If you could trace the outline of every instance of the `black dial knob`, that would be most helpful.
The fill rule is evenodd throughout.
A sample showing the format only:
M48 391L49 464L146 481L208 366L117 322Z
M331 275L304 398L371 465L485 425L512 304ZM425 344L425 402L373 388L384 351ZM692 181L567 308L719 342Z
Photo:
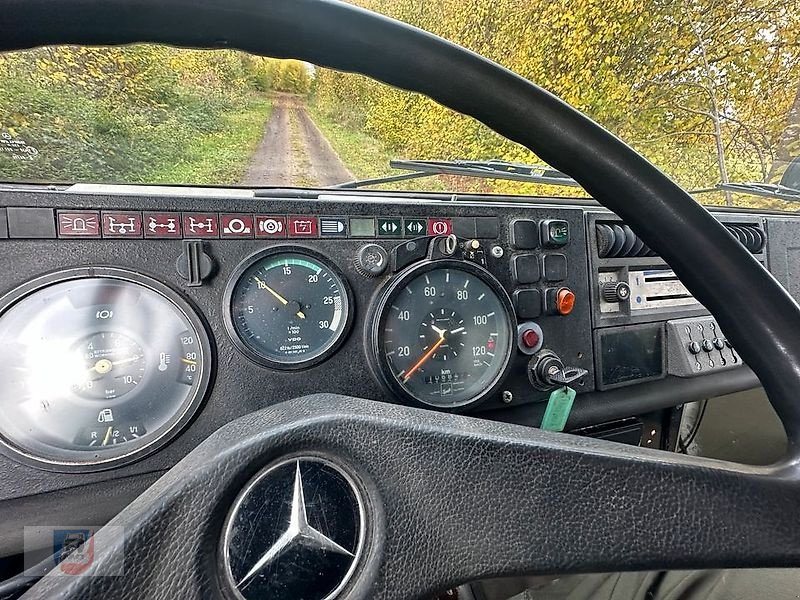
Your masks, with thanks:
M616 282L607 282L602 285L601 293L604 301L610 303L626 302L630 298L631 292L630 286L624 282L618 281Z
M715 338L713 341L714 347L719 350L721 350L725 347L725 343L723 339L719 338Z
M702 342L702 346L703 350L707 352L711 352L714 348L714 345L711 339L704 339Z
M376 244L367 244L359 249L354 262L356 270L363 276L368 278L377 277L387 269L389 258L387 251L382 247Z
M695 355L700 353L702 349L700 345L697 341L691 341L688 346L688 349L690 353Z

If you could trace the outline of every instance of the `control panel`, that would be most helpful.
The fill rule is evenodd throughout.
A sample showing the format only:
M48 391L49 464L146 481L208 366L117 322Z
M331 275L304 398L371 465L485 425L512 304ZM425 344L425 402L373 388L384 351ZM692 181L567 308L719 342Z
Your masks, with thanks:
M641 389L658 388L667 377L695 377L737 367L742 361L706 310L685 290L666 264L609 212L573 202L469 197L454 201L450 195L327 193L322 197L252 197L179 193L145 188L116 193L110 185L100 193L12 188L0 194L0 324L8 329L6 371L0 377L14 398L46 392L52 401L26 404L27 413L0 430L0 468L15 475L0 491L0 501L18 497L20 489L43 494L79 485L158 472L173 467L200 441L238 417L291 398L323 392L472 413L546 401L555 390L569 385L586 404L614 397L638 398L637 392L616 389L651 381ZM732 212L726 216L759 261L767 261L766 217ZM43 363L59 366L46 381L37 376ZM87 396L98 408L84 411ZM42 468L60 472L43 478ZM157 409L146 399L158 396ZM62 361L62 351L76 360Z
M322 380L331 392L468 410L547 400L549 389L559 383L558 375L548 371L537 385L531 385L531 364L548 355L572 375L578 392L595 390L583 208L577 207L448 202L328 195L319 199L178 198L67 194L30 204L24 193L0 209L0 241L11 250L37 248L37 273L102 263L144 273L184 291L207 319L222 362L230 367L214 386L222 390L232 378L259 387L261 397L287 397L315 391ZM25 281L1 281L6 290ZM400 308L396 327L390 312ZM322 281L331 289L315 291Z
M595 212L586 215L594 345L598 389L605 390L642 383L671 376L687 378L742 366L742 362L704 306L695 298L665 261L642 241L628 225L611 213ZM768 234L765 219L759 215L721 213L714 215L737 240L758 260L767 266Z
M511 267L515 286L513 293L514 306L519 317L523 319L536 319L543 315L570 315L575 304L575 294L570 288L563 285L568 276L568 257L560 250L570 243L570 227L567 221L559 219L545 219L539 222L528 219L515 219L511 224L510 245L512 249Z
M491 239L499 236L499 219L495 217L467 218L422 218L347 216L322 216L302 214L282 214L226 213L186 211L75 210L30 207L9 207L1 211L4 226L0 233L0 237L15 239L183 239L244 239L381 238L386 239L409 238L428 235L448 235L452 233L464 237Z
M588 249L591 273L591 293L593 305L593 327L621 326L708 314L704 306L696 299L662 258L644 243L628 225L612 214L599 212L586 214ZM739 242L758 260L767 266L768 235L764 218L756 215L719 213L714 215Z
M668 374L680 377L692 377L735 368L742 365L741 359L714 319L710 317L672 320L667 322Z

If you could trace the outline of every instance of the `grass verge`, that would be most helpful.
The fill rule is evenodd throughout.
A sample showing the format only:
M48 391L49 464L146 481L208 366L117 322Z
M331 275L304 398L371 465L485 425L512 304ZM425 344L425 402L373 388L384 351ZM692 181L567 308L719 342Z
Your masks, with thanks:
M356 178L361 179L375 178L390 175L398 175L405 171L390 168L389 163L393 158L399 158L397 154L387 147L384 143L361 130L353 129L335 121L317 106L310 102L308 109L312 118L329 142L342 161ZM373 186L369 189L429 191L444 191L448 189L447 183L438 176Z
M324 113L321 109L311 103L308 107L309 113L340 158L354 176L360 179L377 177L398 172L389 167L389 162L393 157L392 153L378 140L361 131L351 129L335 121Z
M262 137L265 124L270 118L272 107L271 101L267 96L254 94L239 107L221 116L221 128L215 131L198 135L186 149L185 153L178 162L164 166L153 174L153 183L169 183L184 182L192 184L236 184L240 182L255 150Z

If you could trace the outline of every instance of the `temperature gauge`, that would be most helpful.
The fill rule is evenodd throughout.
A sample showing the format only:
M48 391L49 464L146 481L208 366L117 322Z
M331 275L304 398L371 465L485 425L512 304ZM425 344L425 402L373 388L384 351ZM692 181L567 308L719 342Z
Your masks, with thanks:
M140 275L111 268L75 269L36 280L0 300L0 394L0 439L7 448L30 460L67 469L95 469L128 461L163 444L183 425L187 423L202 400L210 378L210 343L197 316L177 294L162 284Z

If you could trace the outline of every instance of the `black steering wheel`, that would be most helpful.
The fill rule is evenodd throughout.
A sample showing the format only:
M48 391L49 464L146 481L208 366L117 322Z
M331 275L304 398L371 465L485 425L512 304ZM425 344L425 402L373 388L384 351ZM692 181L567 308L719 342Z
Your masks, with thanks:
M341 592L340 598L419 598L474 579L523 574L727 567L800 566L800 486L797 463L800 416L800 308L768 272L703 208L665 175L613 135L554 96L492 62L416 28L330 0L7 0L0 15L0 45L4 51L48 44L116 44L152 42L199 48L236 48L258 54L302 59L323 66L360 73L399 87L424 94L453 109L475 117L499 133L530 148L551 165L571 175L600 202L618 214L670 265L698 300L708 308L761 381L789 436L789 456L779 465L756 468L629 447L463 417L325 394L287 401L234 421L211 436L109 524L125 527L125 536L95 547L95 567L124 566L124 576L101 578L46 577L29 592L30 598L201 598L228 593L223 572L225 519L239 492L266 466L296 455L324 456L354 480L364 503L363 548Z

